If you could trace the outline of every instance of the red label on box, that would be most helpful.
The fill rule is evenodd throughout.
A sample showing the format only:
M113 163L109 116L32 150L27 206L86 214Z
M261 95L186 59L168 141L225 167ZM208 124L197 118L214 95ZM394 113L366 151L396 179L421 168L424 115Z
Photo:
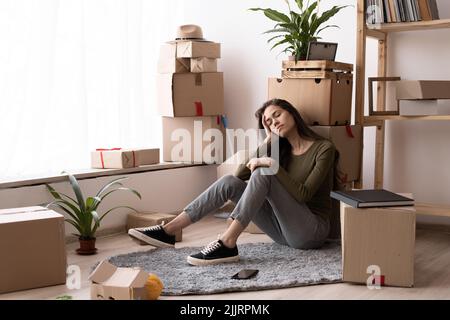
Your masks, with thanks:
M199 116L203 116L203 109L202 102L196 101L195 103L196 111L196 115Z
M382 286L386 285L385 284L385 276L383 275L374 275L373 277L372 284L374 285L378 285L378 284Z

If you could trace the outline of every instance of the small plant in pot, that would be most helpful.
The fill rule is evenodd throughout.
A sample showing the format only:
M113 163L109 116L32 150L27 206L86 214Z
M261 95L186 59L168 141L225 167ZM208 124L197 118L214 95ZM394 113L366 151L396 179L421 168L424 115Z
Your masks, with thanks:
M96 237L96 233L103 219L111 212L120 208L127 208L136 211L134 208L127 206L117 206L106 211L100 215L99 207L105 198L117 191L125 191L130 192L141 199L141 195L134 189L124 187L121 181L127 179L127 177L118 178L108 183L99 190L95 196L90 196L86 198L83 194L76 178L72 175L68 174L69 181L76 198L57 191L49 185L45 186L55 200L46 205L49 207L55 207L65 212L68 217L64 220L73 226L79 232L75 236L79 238L80 247L76 253L84 255L95 254L97 250L95 246Z
M274 34L267 42L275 42L271 48L271 50L279 46L286 45L287 47L280 53L290 53L289 60L293 60L297 61L306 59L309 43L321 39L319 35L322 31L328 28L340 28L336 25L324 25L328 20L334 16L340 11L347 6L334 6L330 9L320 13L319 8L320 0L313 1L295 0L296 5L298 9L295 10L291 9L290 0L282 0L288 5L288 12L284 13L268 8L250 8L251 11L262 11L267 18L276 22L275 27L262 34Z

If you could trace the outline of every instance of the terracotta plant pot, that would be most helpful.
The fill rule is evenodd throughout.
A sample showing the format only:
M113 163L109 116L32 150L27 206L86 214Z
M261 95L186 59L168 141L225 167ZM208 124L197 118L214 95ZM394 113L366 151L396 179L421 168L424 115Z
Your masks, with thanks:
M91 255L96 253L97 252L97 248L95 246L96 239L95 238L89 239L82 239L80 238L79 240L80 248L76 250L77 253L81 255Z

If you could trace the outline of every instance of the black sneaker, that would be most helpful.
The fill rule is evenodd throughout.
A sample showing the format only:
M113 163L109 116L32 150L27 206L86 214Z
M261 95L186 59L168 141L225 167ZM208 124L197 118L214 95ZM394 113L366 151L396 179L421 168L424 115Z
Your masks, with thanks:
M187 258L187 262L192 265L197 266L209 265L223 263L231 262L235 262L239 261L239 258L237 246L233 248L229 248L224 245L221 240L215 240L209 244L203 249L199 253L192 255Z
M161 225L154 226L143 228L137 228L129 229L128 233L130 236L156 247L174 247L175 243L175 235L170 235L166 233Z

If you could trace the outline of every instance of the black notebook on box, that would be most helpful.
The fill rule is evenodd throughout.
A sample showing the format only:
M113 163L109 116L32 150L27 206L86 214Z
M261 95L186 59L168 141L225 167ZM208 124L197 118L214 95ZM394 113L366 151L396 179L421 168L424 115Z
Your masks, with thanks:
M397 194L383 189L375 189L373 190L362 190L340 191L332 191L330 196L335 199L343 202L351 206L356 208L379 207L406 206L414 206L414 200Z

